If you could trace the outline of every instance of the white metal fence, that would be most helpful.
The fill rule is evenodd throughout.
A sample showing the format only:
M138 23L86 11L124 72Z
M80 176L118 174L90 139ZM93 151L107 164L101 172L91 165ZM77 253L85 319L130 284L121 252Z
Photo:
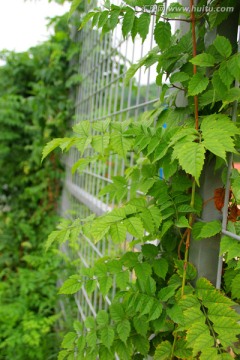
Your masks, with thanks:
M145 73L141 68L136 74L135 78L126 87L123 81L127 70L131 64L135 63L153 47L153 22L151 32L143 46L140 38L133 43L131 38L124 40L119 28L101 38L101 34L97 28L91 28L90 24L82 30L80 35L81 53L79 61L79 71L82 76L82 81L77 92L74 124L84 120L95 121L109 118L113 121L123 121L130 117L136 119L142 112L150 109L159 98L159 89L155 84L155 69L149 68ZM84 218L92 212L99 216L114 206L113 202L108 199L99 198L98 193L103 187L112 182L110 177L124 174L125 162L116 155L111 154L106 162L99 161L91 165L81 174L77 173L72 176L71 167L78 159L79 153L72 149L66 162L66 179L62 202L62 213L69 213L69 209L76 211L78 217ZM86 236L80 235L78 255L82 267L90 267L96 259L121 250L105 239L94 245ZM75 298L80 318L84 320L89 315L95 316L98 310L106 307L110 302L109 297L102 297L97 288L90 297L84 288L75 296ZM133 155L129 155L128 163L133 164ZM66 246L63 251L68 252L69 250ZM116 0L116 4L121 3Z
M154 46L153 35L153 22L150 33L143 46L139 37L133 44L131 38L124 40L121 34L120 28L115 29L113 33L109 33L102 38L99 30L89 25L80 32L81 53L79 63L79 71L82 76L82 81L78 89L75 107L75 123L85 120L94 121L109 118L113 121L121 121L131 117L136 120L142 112L151 109L153 105L159 98L159 89L155 84L155 70L153 66L144 71L140 68L127 87L123 80L127 70L131 64L136 62ZM62 203L62 214L70 209L76 211L78 217L84 218L93 212L99 216L115 205L108 199L99 198L98 193L103 187L110 183L112 176L123 175L125 168L125 162L116 155L111 154L106 162L99 161L91 165L81 174L77 173L72 176L71 169L72 165L78 160L79 153L73 149L70 153L66 163L66 179ZM79 248L76 255L80 258L80 267L90 267L95 260L111 253L119 250L106 239L94 245L86 236L80 235ZM107 307L111 300L109 297L104 297L99 293L98 287L90 297L84 288L75 296L80 320L90 315L95 316L98 310ZM223 233L240 241L240 237L226 231L226 226L228 207L228 199L226 198L223 214ZM220 287L221 279L221 260L220 258L217 279L217 286ZM232 158L229 158L229 165L228 180L230 177ZM132 153L127 161L133 165L134 157ZM230 185L229 179L226 187L227 195ZM116 0L116 4L121 2ZM65 248L66 252L70 250Z

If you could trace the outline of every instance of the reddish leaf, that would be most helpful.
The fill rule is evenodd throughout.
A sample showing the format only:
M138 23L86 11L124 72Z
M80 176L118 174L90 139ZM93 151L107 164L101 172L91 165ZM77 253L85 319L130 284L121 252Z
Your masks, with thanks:
M223 188L217 188L216 190L215 188L214 195L214 200L215 206L217 210L221 211L221 209L222 209L224 205L225 189Z
M229 209L229 213L228 218L229 221L236 222L238 217L239 215L240 217L240 209L238 209L237 204L233 204Z

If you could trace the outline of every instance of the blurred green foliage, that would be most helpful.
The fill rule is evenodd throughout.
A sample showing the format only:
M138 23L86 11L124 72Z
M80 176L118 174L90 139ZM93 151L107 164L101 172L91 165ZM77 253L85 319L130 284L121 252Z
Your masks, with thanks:
M73 103L70 95L73 85L77 83L74 62L80 47L70 40L67 15L51 19L51 26L54 26L54 33L49 40L23 53L3 51L0 56L4 63L0 68L0 237L0 359L13 360L49 359L57 358L58 346L57 321L61 316L56 307L57 301L57 290L56 285L61 258L54 255L56 249L45 252L43 245L50 231L54 229L57 219L57 203L61 189L62 165L54 155L42 164L40 162L42 148L47 141L64 134L73 112ZM72 67L68 68L71 60Z

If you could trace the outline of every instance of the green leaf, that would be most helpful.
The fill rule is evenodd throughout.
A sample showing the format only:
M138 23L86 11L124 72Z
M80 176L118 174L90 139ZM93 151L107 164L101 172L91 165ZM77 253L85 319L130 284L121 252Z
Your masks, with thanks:
M65 349L72 349L74 346L75 341L77 338L76 333L74 332L68 332L64 337L62 343L61 342L61 347Z
M77 169L80 172L84 171L87 167L88 165L91 161L91 159L89 158L80 158L72 167L72 173L73 175L76 171Z
M211 104L211 105L215 103L218 99L216 95L216 91L214 90L209 90L200 95L199 99L199 103L200 107L202 107Z
M80 31L96 13L95 11L90 11L92 12L89 12L86 14L85 15L82 19L81 22L81 24L79 28Z
M203 140L202 144L210 151L216 155L226 160L226 152L235 152L235 148L233 138L239 131L236 127L234 123L230 120L228 116L221 114L214 114L204 117L203 122L202 120L201 128Z
M215 71L212 78L212 82L214 89L214 98L213 101L217 101L218 99L218 96L220 97L222 98L223 97L225 93L227 93L228 88L227 87L221 79L219 72L220 71ZM218 94L218 95L219 96L215 95ZM213 90L209 90L212 91L213 91Z
M110 228L110 234L112 239L114 243L120 243L125 241L126 239L127 228L126 227L123 223L119 222L118 223L112 224Z
M190 60L189 61L193 64L202 67L209 67L214 66L214 65L216 61L212 55L211 54L203 53L196 56Z
M211 237L221 232L221 222L217 220L209 222L206 223L202 222L198 222L193 225L192 232L193 238L196 240L200 240L202 239Z
M240 299L240 274L239 274L233 279L232 284L232 297L233 299L237 298L235 299Z
M99 359L104 360L115 360L115 357L111 350L112 349L109 349L105 346L104 345L100 345L99 348L98 352L99 358ZM93 359L95 360L95 358ZM82 360L81 358L80 360Z
M142 238L144 230L143 225L140 219L136 217L130 217L124 220L124 224L126 227L129 233L135 237L140 238Z
M96 320L98 325L103 326L108 325L109 319L109 317L106 311L105 310L101 310L97 313Z
M234 303L227 297L223 295L220 291L216 290L214 286L208 280L204 278L197 279L196 290L197 296L200 300L203 305L208 309L207 315L212 324L213 329L218 335L218 339L224 348L226 348L234 343L237 335L239 334L240 327L238 323L239 319L239 315L231 307ZM196 324L202 323L205 324L205 315L204 318L197 321ZM199 334L199 328L198 330L195 325L194 336L197 336L197 331ZM196 352L200 350L200 346L202 346L203 342L198 345L199 349L195 348ZM206 344L207 346L207 340L205 336L204 342L206 339ZM194 338L190 338L191 343ZM187 311L185 311L185 317ZM209 333L208 326L207 328ZM210 346L210 340L209 343Z
M175 222L175 226L179 227L180 228L191 228L191 227L188 220L185 216L180 216L178 220Z
M187 73L183 72L176 72L171 75L170 80L171 83L180 82L188 81L189 79L189 75Z
M146 263L139 263L135 265L134 269L138 278L143 281L147 281L152 272L152 268L151 268L150 264Z
M161 303L159 303L161 302L155 299L151 309L149 313L149 316L148 321L152 321L158 319L162 313L163 307Z
M135 347L142 355L147 356L149 349L149 341L145 337L138 335L132 337L132 342Z
M125 319L118 323L117 327L117 331L120 339L121 339L125 344L129 336L131 330L131 326L129 321L126 319Z
M162 217L161 212L159 208L155 206L150 206L149 205L148 210L150 213L152 217L154 223L156 227L156 229L158 229L162 222Z
M205 156L205 149L203 145L201 143L189 142L185 142L177 143L174 147L174 154L178 159L180 164L184 171L189 174L195 177L197 183L198 183L203 167Z
M188 95L190 96L194 96L199 94L203 92L207 87L209 83L209 79L200 73L196 73L198 74L192 75L194 76L190 79L188 87Z
M169 22L163 22L159 21L155 26L154 33L154 38L160 49L160 50L164 50L168 48L170 44L171 40L171 26Z
M103 219L96 219L96 220L94 223L95 226L91 228L91 235L92 235L95 242L99 241L100 240L106 235L110 228L110 225Z
M140 216L143 223L145 229L150 233L154 232L156 227L153 220L151 213L148 208L144 208L140 215ZM145 256L147 256L146 254Z
M168 287L163 287L159 292L158 296L160 300L165 302L169 300L169 299L175 295L175 286L166 286Z
M125 76L125 80L124 81L126 86L128 85L130 80L135 74L140 67L144 65L149 58L157 54L159 50L157 46L151 50L143 57L141 58L137 64L133 64L128 70Z
M123 255L121 260L123 265L129 268L131 268L135 267L135 266L138 262L139 255L138 253L127 251L129 252L125 252L124 255Z
M78 138L74 143L74 144L80 153L83 154L83 153L90 144L91 144L92 140L91 136L87 137L83 136L85 137Z
M86 341L89 347L94 348L96 347L97 339L97 335L95 331L93 330L92 330L88 332L86 336Z
M131 149L133 141L130 139L126 137L124 137L122 133L116 133L116 132L112 134L110 139L110 143L113 150L114 151L118 153L121 157L126 157L128 151Z
M122 290L126 290L127 287L129 282L129 273L127 269L126 271L122 271L116 274L116 283L117 287L118 287Z
M61 350L58 354L58 356L57 360L62 360L66 359L66 356L69 355L69 351L67 350Z
M112 286L113 281L111 277L107 276L103 277L102 277L98 279L99 284L100 286L100 290L103 295L107 295L109 291Z
M187 142L191 142L197 140L198 136L198 132L193 127L189 127L183 126L184 127L180 127L175 132L172 137L171 135L171 140L169 145L171 146L182 140L181 144L185 139Z
M135 311L140 313L139 316L142 316L150 313L155 300L153 297L146 294L141 293L137 293L134 300L133 306Z
M149 327L149 325L147 321L147 317L145 316L141 316L143 317L134 317L133 320L134 328L136 329L137 333L145 337L146 337L147 332Z
M122 32L124 37L126 38L126 37L132 29L134 22L135 14L134 10L129 7L128 6L124 15L122 26Z
M210 348L206 348L202 349L201 354L201 359L204 360L214 359L219 360L227 360L225 357L225 355L230 355L228 354L221 353L223 354L219 355L218 354L217 348L209 347ZM228 358L228 360L233 360L231 359L230 359Z
M204 132L215 131L219 129L226 132L228 136L234 136L240 133L236 126L233 122L227 115L223 114L211 114L213 115L205 116L204 118L201 125L201 130Z
M108 223L116 223L122 220L126 217L126 212L124 207L119 207L121 208L116 208L109 212L104 215L103 220ZM112 179L118 183L118 186L126 185L125 179L120 177L119 176L117 180L115 176L114 178Z
M144 244L142 247L142 252L144 257L150 258L154 258L158 255L159 251L158 247L152 244Z
M86 341L85 336L80 336L77 341L78 353L80 352L84 352L83 351L85 347Z
M177 268L177 272L179 275L179 276L183 278L185 270L184 270L186 266L186 279L191 280L191 281L195 279L197 275L197 271L193 264L192 265L189 261L186 265L185 262L182 260L175 260L175 264Z
M169 360L171 356L172 348L172 346L170 342L168 341L162 341L157 347L154 356L154 360Z
M154 260L153 265L153 269L157 276L158 276L164 280L165 280L168 269L168 263L166 259L162 258Z
M239 81L240 81L240 54L238 53L236 54L234 54L230 59L228 63L229 65L229 69L231 73L232 76Z
M97 25L100 15L100 12L96 12L93 17L92 20L92 28Z
M187 335L187 342L192 345L191 346L193 349L193 355L197 355L199 351L200 351L205 348L210 348L214 346L214 341L213 337L210 336L209 328L208 327L204 322L205 321L200 320L199 322L194 322L190 329L188 330Z
M163 170L164 178L167 180L175 174L178 169L178 162L175 160L171 161L171 155L170 153L161 160Z
M225 61L221 63L219 70L219 74L222 81L228 88L230 87L234 80L234 77L231 72L230 66L230 62L226 61Z
M49 154L51 152L58 147L68 141L72 139L70 138L56 138L54 139L48 143L47 143L43 149L42 153L42 157L41 161L43 161Z
M138 33L138 22L139 18L135 16L133 26L131 30L131 35L133 43Z
M125 313L122 304L118 303L112 303L110 307L110 312L112 320L116 321L114 322L119 322L125 319Z
M103 154L105 150L108 146L109 145L110 137L109 135L96 135L92 137L92 146L95 151L101 154Z
M109 12L108 10L105 10L101 12L98 23L98 28L102 28L107 21L108 20L108 16Z
M83 323L79 322L81 321L75 320L73 324L73 327L77 334L78 332L79 336L82 332L83 330Z
M109 119L103 120L99 120L92 123L92 128L97 131L100 132L106 132L108 128L111 121L111 119L107 118Z
M81 289L82 285L83 285L81 280L79 279L79 275L71 275L63 284L59 290L58 294L73 294L77 292Z
M222 57L229 57L231 55L232 51L232 47L230 42L226 37L218 35L214 41L213 44L217 51L219 52Z
M184 7L178 2L172 2L174 3L170 3L169 7L168 7L166 15L165 15L167 18L174 19L178 18L181 15L186 16L186 11Z
M228 261L236 257L240 257L240 242L227 236L223 236L221 240L220 253L222 255L226 253L227 253L227 259Z
M210 25L210 29L216 28L219 25L226 19L229 17L230 13L231 12L225 11L221 12L213 11L209 13L209 18L208 18ZM229 6L234 5L234 2L227 0L223 2L221 2L221 5L225 5L226 6L231 5ZM216 5L218 4L216 3L215 3Z
M178 214L179 213L193 213L197 211L194 208L187 204L183 204L177 207Z
M141 38L143 43L148 34L149 30L149 28L151 17L150 13L144 12L143 15L142 13L138 19L138 32Z
M87 120L83 121L82 121L77 124L73 126L73 131L83 137L88 137L90 134L90 122Z
M106 327L100 331L100 335L102 343L108 348L110 348L113 343L115 335L113 329L109 327Z
M70 230L66 229L61 229L63 230L59 230L53 231L53 232L49 234L48 238L45 244L45 247L46 251L48 250L53 243L55 241L59 241L57 242L62 243L67 240L70 234Z
M191 359L192 355L192 350L187 347L188 344L187 343L186 339L180 338L176 343L176 345L174 349L174 354L177 358L182 359ZM214 359L214 357L210 356L206 359L204 360ZM203 360L202 357L202 352L201 355L201 360ZM215 348L214 350L216 350Z
M202 301L205 306L208 307L211 305L214 306L215 304L215 311L217 311L217 307L222 304L225 304L225 310L230 311L231 315L235 317L238 316L230 306L234 305L234 303L231 299L224 295L212 285L210 281L205 278L199 278L197 281L197 294L198 298ZM221 315L220 313L219 316Z
M216 134L210 133L206 135L204 140L202 143L205 147L206 149L210 151L214 154L225 160L226 160L226 150L224 144L223 146L224 133L220 134L220 137L215 136L218 134ZM229 146L231 146L233 151L234 151L234 147L233 142L230 138L230 141Z
M77 9L82 1L83 0L72 0L71 6L70 8L68 17L70 18L72 15Z
M172 308L167 308L167 314L175 323L180 324L184 324L184 315L182 310L180 306L176 304L171 307Z
M168 145L165 141L161 141L163 142L160 142L158 146L156 147L154 155L154 162L155 162L163 158L166 154L168 150Z
M132 351L132 347L127 344L128 345L124 344L121 340L115 340L114 343L114 348L118 355L121 360L130 360L133 358L131 357Z
M112 259L107 261L107 268L110 273L115 274L121 271L122 271L122 264L120 260L121 259Z
M95 319L93 317L89 316L90 317L87 317L84 324L87 329L95 329L96 324L95 323Z
M235 101L239 101L240 97L240 89L235 87L230 89L229 89L227 93L223 96L222 100L223 102L223 106L225 106Z
M142 65L137 64L133 64L128 70L125 76L125 77L124 81L126 85L128 85L130 80L131 80L137 71L141 66Z
M112 29L113 29L117 26L119 19L119 17L121 9L119 8L117 9L115 9L111 10L109 20L111 30Z

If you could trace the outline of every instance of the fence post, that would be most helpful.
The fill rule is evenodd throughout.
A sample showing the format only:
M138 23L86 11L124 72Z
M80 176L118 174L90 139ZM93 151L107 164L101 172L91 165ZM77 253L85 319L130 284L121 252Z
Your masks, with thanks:
M216 236L198 241L192 240L189 253L189 261L195 265L198 273L198 277L205 277L211 281L216 286L217 282L219 261L220 235L216 235ZM215 165L215 160L211 159L205 166L200 181L200 187L199 192L203 200L203 209L200 221L205 221L207 222L215 220L222 220L222 215L215 207L213 198L215 189L223 187L221 176L224 167L222 167L216 171L214 171ZM238 28L239 11L240 3L225 21L218 26L218 28L213 31L208 31L205 41L206 46L211 45L217 35L221 35L227 37L233 45L236 44ZM179 22L178 27L183 34L189 30L189 25L184 22ZM178 106L186 106L186 98L178 98ZM189 7L189 0L181 0L180 3L184 6ZM194 4L197 5L198 1Z

